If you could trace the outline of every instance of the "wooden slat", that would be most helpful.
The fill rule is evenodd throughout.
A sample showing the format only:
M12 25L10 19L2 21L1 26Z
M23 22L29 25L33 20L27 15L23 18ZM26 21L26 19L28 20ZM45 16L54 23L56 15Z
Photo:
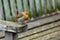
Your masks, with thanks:
M31 39L30 40L40 37L42 37L51 33L53 33L59 31L60 31L59 27L60 29L60 27L57 26L56 28L53 28L49 30L37 33L33 35L31 35L27 37L21 38L21 40L26 40L29 39L27 40ZM36 31L36 30L35 29L35 31Z
M31 40L59 40L60 38L60 31L55 31L57 32L51 33L42 37L39 37ZM52 30L51 29L51 31L52 31Z
M1 0L0 1L0 20L4 19L3 16L3 12Z
M39 16L41 16L40 7L40 0L35 0L36 4L36 9Z
M36 18L34 7L34 0L29 0L30 6L30 8L33 18Z
M56 20L60 19L60 14L58 15L51 16L43 19L41 19L28 23L28 29L34 28L34 27L42 25L47 23L52 22ZM31 27L31 25L32 25L32 26Z
M56 22L46 25L33 29L30 30L24 33L18 34L20 35L19 38L27 37L28 36L39 32L52 28L57 26L60 25L60 21ZM29 38L30 38L30 37L29 36ZM33 38L33 37L32 36L32 38Z
M56 11L56 0L52 0L52 5L54 10Z
M23 0L17 0L18 10L20 12L22 12L22 2L21 1Z
M42 4L42 9L44 14L47 15L46 12L46 0L41 0Z
M9 22L10 18L10 13L9 9L8 0L2 0L4 1L4 5L6 16L6 20L8 20Z
M24 6L24 11L28 11L28 0L23 0Z
M0 20L0 24L8 26L9 27L7 28L12 27L12 29L15 29L17 27L23 27L25 25L21 25L18 23L12 22Z
M14 40L13 36L12 35L14 34L10 33L7 33L6 31L5 36L5 40ZM8 37L7 38L7 36L8 36Z
M10 0L11 7L12 11L12 15L15 16L16 16L16 12L15 1L14 0Z
M0 40L1 38L1 37L5 36L5 32L4 31L0 31Z
M48 10L51 11L52 9L51 0L47 0Z

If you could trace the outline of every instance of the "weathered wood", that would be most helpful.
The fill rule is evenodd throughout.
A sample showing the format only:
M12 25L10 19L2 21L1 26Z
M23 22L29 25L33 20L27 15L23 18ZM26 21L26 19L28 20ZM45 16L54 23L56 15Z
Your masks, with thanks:
M34 34L27 37L21 38L21 40L30 40L35 39L39 37L42 37L51 33L53 33L59 31L60 31L60 28L59 30L60 27L57 27L46 31L45 31Z
M7 19L9 22L10 18L10 13L9 9L8 0L2 0L4 1L4 5L6 17L6 21Z
M55 15L56 16L48 17L48 18L46 18L45 20L43 19L40 20L38 23L40 23L38 26L42 25L47 23L52 22L54 21L60 19L60 15ZM12 23L11 22L6 22L6 21L0 21L1 24L4 24L9 26L13 26L13 29L14 27L17 27L22 25L17 24L17 23L14 23L12 22ZM24 33L21 34L20 36L21 37L21 35L22 35L23 38L24 36L30 35L30 31L29 32L26 32L26 34ZM31 27L31 24L28 23L29 25L28 25L28 29L32 28L37 26L33 26ZM56 25L60 25L60 22L54 23L54 26L56 26ZM34 25L34 22L30 22L33 23L33 25ZM45 28L46 26L44 27ZM38 32L38 31L35 31ZM54 18L56 18L54 19ZM43 23L41 24L41 23ZM38 20L37 20L38 21ZM42 20L42 21L41 20ZM36 22L36 21L35 22ZM51 25L51 24L50 25ZM48 28L47 28L48 29ZM34 32L33 32L34 33ZM31 34L32 34L32 33ZM23 34L23 35L22 34ZM24 34L25 34L25 35Z
M12 35L14 34L10 33L7 33L6 31L5 36L5 40L13 40L13 36Z
M17 33L5 32L5 40L18 40L18 38Z
M12 29L15 29L17 27L23 27L25 25L21 25L18 23L12 22L0 20L0 24L8 26L9 27L7 28L12 27Z
M51 33L42 37L39 37L35 39L31 39L34 40L59 40L60 38L60 31L55 31L57 32Z
M39 27L38 27L34 29L32 29L24 33L18 34L20 35L19 38L27 37L28 38L27 36L38 33L39 32L52 28L56 27L56 26L60 25L60 21L59 21L57 22L56 22L46 25ZM30 37L29 36L29 38L30 38Z
M39 16L41 16L40 7L40 0L35 0L36 4L36 9Z
M20 12L22 12L22 2L21 1L23 0L17 0L18 10Z
M28 11L28 0L23 0L24 6L24 11Z
M5 32L4 31L0 31L0 40L1 38L1 37L5 36Z
M36 16L34 8L34 0L29 0L30 6L30 8L33 18L36 18Z
M22 39L28 38L28 39L33 38L38 36L42 36L45 35L54 31L57 31L60 30L58 25L60 25L60 21L56 22L36 28L28 31L24 33L20 33L18 34L19 36L18 38L22 38ZM44 30L51 29L52 31L48 31L48 33L45 34ZM28 35L32 35L32 36L27 37ZM33 35L32 34L36 34L36 36ZM39 34L39 32L41 32L41 34ZM44 32L44 34L42 34L42 32ZM56 27L55 29L54 27ZM51 28L53 28L52 30ZM36 33L38 33L37 35ZM43 31L41 32L41 31ZM34 36L34 37L33 36Z
M3 19L4 16L3 15L2 5L1 0L0 1L0 19Z
M28 29L34 28L34 27L42 25L47 23L52 22L56 20L60 19L60 14L58 15L51 16L43 19L41 19L28 23ZM31 25L32 25L32 26L31 27Z

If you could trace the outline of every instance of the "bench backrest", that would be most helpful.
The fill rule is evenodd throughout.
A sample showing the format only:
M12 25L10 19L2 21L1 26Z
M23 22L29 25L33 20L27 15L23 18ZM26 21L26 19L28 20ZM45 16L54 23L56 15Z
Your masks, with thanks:
M47 15L47 12L50 11L52 12L51 10L53 10L53 9L56 10L56 0L0 0L0 19L2 19L2 20L7 20L8 21L12 20L10 19L10 16L16 16L16 10L18 10L20 12L28 11L29 12L29 15L31 19L31 17L35 18L39 16L41 17L42 15ZM49 10L47 11L47 10ZM59 2L60 2L60 1Z

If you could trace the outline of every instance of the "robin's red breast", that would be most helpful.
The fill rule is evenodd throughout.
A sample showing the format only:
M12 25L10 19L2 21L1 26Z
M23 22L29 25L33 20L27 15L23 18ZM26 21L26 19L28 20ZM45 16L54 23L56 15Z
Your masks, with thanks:
M28 12L26 12L22 15L24 15L25 20L28 20L29 17Z

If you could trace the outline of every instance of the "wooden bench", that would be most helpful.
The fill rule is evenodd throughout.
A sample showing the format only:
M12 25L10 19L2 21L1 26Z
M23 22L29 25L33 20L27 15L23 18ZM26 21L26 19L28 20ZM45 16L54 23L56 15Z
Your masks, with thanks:
M60 25L59 23L60 23L60 14L58 14L58 12L57 12L57 5L56 5L56 0L52 0L50 1L50 0L0 0L0 20L6 20L6 23L7 23L7 21L10 21L11 22L12 19L10 19L10 16L16 16L16 10L18 10L20 12L28 11L29 13L30 18L34 18L36 20L30 21L29 23L27 23L28 24L28 31L23 33L20 33L18 34L20 36L18 37L19 39L24 40L26 39L26 40L29 40L30 39L32 40L32 39L35 39L36 38L37 39L36 37L38 37L39 38L40 35L37 35L37 34L40 34L39 32L43 31L42 32L45 32L46 30L49 31L50 30L50 32L49 33L51 33L51 30L53 30L52 32L56 31L56 30L54 30L55 29L59 30L59 28L60 26L59 25ZM4 32L1 32L0 38L2 40L4 39L4 36L5 36ZM3 21L0 21L0 22L5 24ZM34 36L34 35L37 35L37 36ZM47 35L48 33L46 33ZM53 15L56 14L56 15ZM58 3L60 2L60 1ZM50 26L48 27L48 26ZM53 28L51 29L51 28ZM38 30L40 30L38 31ZM35 34L33 35L33 34ZM32 35L32 37L31 36ZM58 26L58 27L57 27ZM40 28L40 29L39 28ZM42 33L41 33L42 34ZM2 34L3 34L3 35ZM44 34L45 35L45 34ZM41 36L42 37L42 36ZM31 37L31 38L30 37Z

